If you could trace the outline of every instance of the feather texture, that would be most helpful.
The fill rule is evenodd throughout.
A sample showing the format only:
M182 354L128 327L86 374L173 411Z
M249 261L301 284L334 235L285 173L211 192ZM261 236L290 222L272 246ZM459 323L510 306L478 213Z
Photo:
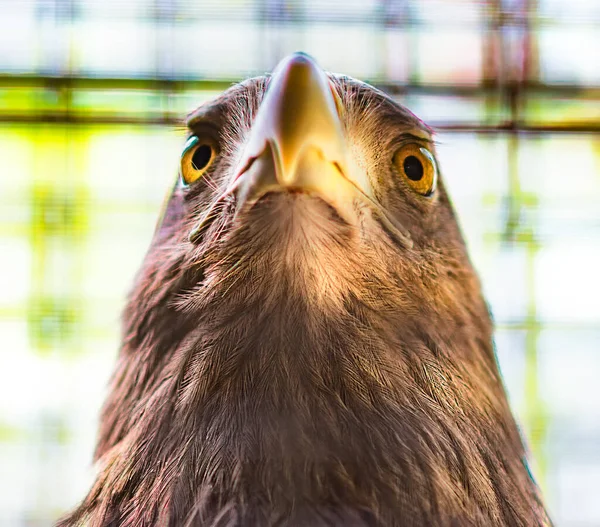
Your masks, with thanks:
M347 77L330 76L342 103L344 131L352 156L371 181L378 202L410 232L413 248L399 247L366 204L355 203L360 228L347 225L328 204L298 192L268 195L235 222L230 202L219 205L194 243L187 236L230 182L265 90L267 78L252 79L236 86L189 117L190 133L198 133L208 123L219 132L220 156L206 179L189 189L175 187L129 299L124 318L122 347L101 421L97 453L99 472L92 489L79 507L58 524L63 527L87 524L91 527L194 526L537 526L550 524L538 491L527 470L523 444L507 402L493 348L491 320L442 181L434 199L425 202L401 184L389 167L395 146L412 130L432 132L410 112L371 87Z

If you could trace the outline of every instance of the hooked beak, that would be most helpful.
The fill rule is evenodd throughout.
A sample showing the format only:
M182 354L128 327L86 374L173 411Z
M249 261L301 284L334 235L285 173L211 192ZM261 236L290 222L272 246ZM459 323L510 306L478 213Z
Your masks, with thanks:
M368 180L358 181L351 177L346 144L339 114L341 103L327 76L307 54L296 53L283 60L274 71L250 132L250 136L236 175L238 206L252 205L268 192L298 191L319 197L334 207L340 216L349 222L353 216L352 203L358 193L373 197Z
M250 136L230 186L212 205L189 236L190 241L195 242L206 228L222 200L233 194L236 195L236 217L242 208L251 207L266 194L274 192L301 192L319 198L331 206L345 222L355 225L359 222L355 201L366 203L390 235L407 247L413 246L408 232L384 211L375 198L365 171L358 169L349 156L340 116L342 104L329 79L312 58L303 53L295 53L281 61L273 73L251 129Z

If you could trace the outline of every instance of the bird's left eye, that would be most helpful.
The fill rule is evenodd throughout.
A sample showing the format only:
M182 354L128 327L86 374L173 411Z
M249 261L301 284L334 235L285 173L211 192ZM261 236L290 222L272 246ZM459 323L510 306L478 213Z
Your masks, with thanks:
M201 178L210 167L214 161L216 153L216 148L214 144L211 140L202 138L202 139L197 136L191 136L186 143L181 158L181 167L180 171L182 180L184 184L189 185Z
M437 183L437 168L435 160L432 154L425 148L417 144L412 143L403 146L398 149L394 155L393 160L395 168L404 178L406 182L413 190L422 195L429 196L434 193Z

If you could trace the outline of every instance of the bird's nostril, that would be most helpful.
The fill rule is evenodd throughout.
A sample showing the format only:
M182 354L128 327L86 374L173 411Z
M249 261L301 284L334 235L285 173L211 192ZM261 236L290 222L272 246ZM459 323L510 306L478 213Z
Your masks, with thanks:
M257 158L257 156L250 156L252 157L248 157L244 163L237 172L234 178L234 182L238 180L242 175L250 169Z

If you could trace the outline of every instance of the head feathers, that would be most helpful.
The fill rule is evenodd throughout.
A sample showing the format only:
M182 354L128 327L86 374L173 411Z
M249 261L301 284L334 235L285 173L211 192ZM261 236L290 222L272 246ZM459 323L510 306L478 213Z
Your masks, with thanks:
M237 215L235 197L217 201L231 183L269 79L259 78L239 84L189 116L189 134L215 133L220 154L205 178L186 188L176 185L130 297L124 318L123 345L102 417L98 447L99 475L83 503L59 525L121 526L380 525L543 525L549 523L536 488L524 464L524 448L509 409L494 356L491 322L442 181L432 199L414 194L390 165L395 150L406 141L416 141L434 151L430 131L415 115L372 88L347 77L330 77L342 104L341 119L351 158L368 179L380 209L407 232L412 246L402 246L369 203L355 202L357 224L349 225L323 200L297 191L270 194ZM192 241L189 233L202 226Z

